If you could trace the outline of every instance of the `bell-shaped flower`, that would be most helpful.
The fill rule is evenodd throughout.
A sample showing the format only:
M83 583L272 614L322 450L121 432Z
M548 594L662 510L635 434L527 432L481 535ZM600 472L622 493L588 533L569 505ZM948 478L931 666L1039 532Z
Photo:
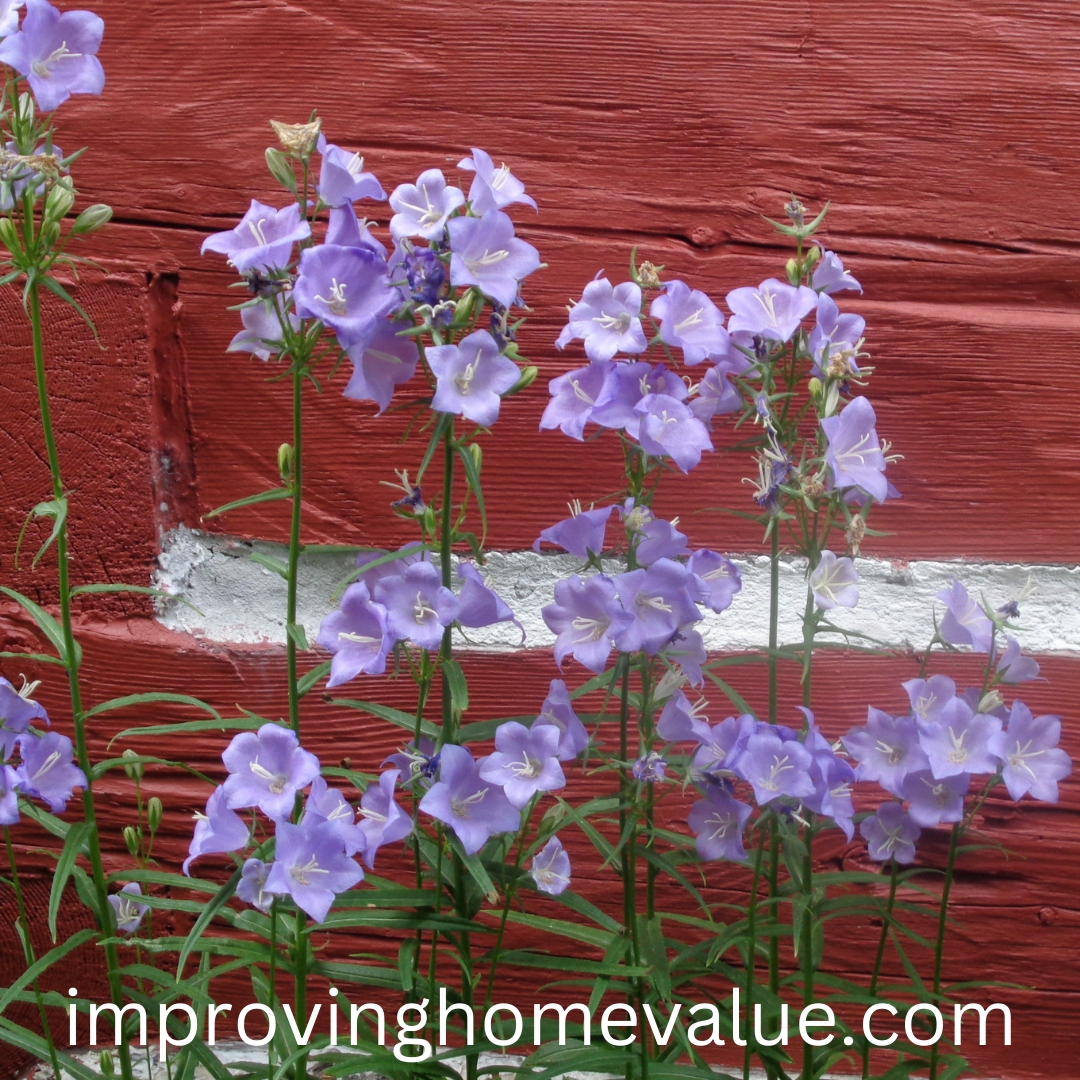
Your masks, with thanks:
M379 847L402 840L412 832L413 825L411 816L403 811L394 798L395 787L400 774L399 769L390 769L381 774L378 783L369 785L361 799L357 829L364 837L363 858L369 868L374 868L374 860Z
M560 350L576 339L583 339L587 356L594 362L610 361L617 353L639 353L646 350L647 343L640 319L641 301L641 288L632 282L625 282L613 287L607 278L598 276L585 287L581 300L569 309L569 319L555 343Z
M266 885L273 863L265 863L259 859L253 857L246 860L241 870L241 877L236 889L236 897L266 913L270 911L274 895L266 890Z
M294 244L309 237L311 233L309 224L301 218L299 207L294 203L279 210L252 199L250 208L235 229L213 234L202 243L201 253L211 251L225 255L233 266L241 273L251 270L277 271L285 268L291 259Z
M318 149L322 157L318 189L321 200L331 207L339 207L362 198L385 200L386 195L374 174L364 171L364 158L358 153L350 153L333 144L328 143L324 134L319 134Z
M834 252L823 250L820 258L812 273L811 285L814 290L820 293L831 293L844 290L853 290L862 293L862 288L859 282L849 273L845 271L841 259Z
M375 599L386 608L388 634L395 640L410 640L420 647L429 650L439 649L444 628L454 622L458 615L458 602L451 590L443 586L440 572L432 563L418 562L406 568L403 574L385 577L375 586Z
M1070 775L1072 768L1071 761L1066 752L1058 748L1061 731L1061 717L1052 715L1033 717L1029 708L1021 701L1015 701L1012 707L1006 729L990 737L989 748L1003 763L1002 776L1011 797L1018 801L1026 793L1041 801L1054 803L1058 802L1058 781Z
M726 299L732 314L728 326L730 332L745 331L776 342L785 343L791 339L802 321L817 305L817 295L814 290L804 285L795 287L770 277L756 288L744 287L728 293Z
M534 725L529 729L514 720L499 725L495 734L496 751L480 762L479 775L483 779L501 787L512 806L521 810L537 792L557 790L565 785L565 778L558 757L560 731L553 725Z
M941 778L935 778L931 770L921 770L906 777L903 787L903 797L909 802L909 813L913 821L922 828L930 828L942 824L962 821L964 814L964 798L970 786L971 774L964 772Z
M47 803L54 814L62 812L73 795L73 788L87 788L87 780L83 771L73 763L74 750L70 738L51 731L40 736L32 729L18 737L21 762L17 770L19 791L24 795L36 797Z
M539 891L554 895L562 893L570 884L571 866L569 857L557 836L552 836L542 849L534 855L530 867L530 873Z
M18 804L18 789L19 779L15 768L9 765L2 765L0 769L0 825L10 826L16 824L20 819Z
M131 882L126 884L116 893L110 895L106 898L114 911L118 931L125 933L132 933L139 928L149 906L141 903L134 898L143 896L140 884L136 882Z
M501 209L506 206L517 203L526 204L536 209L536 202L525 193L525 186L504 163L496 169L490 156L482 149L472 148L472 158L467 157L459 161L457 168L474 173L468 196L470 207L474 214L481 215L492 209Z
M732 374L741 374L750 365L744 357L734 361L726 359L716 364L707 371L695 389L697 393L687 401L695 417L710 427L715 416L728 414L737 410L741 407L743 400L741 391L728 376Z
M508 800L502 787L482 778L479 765L465 747L447 743L442 749L438 781L426 792L419 805L420 810L450 826L458 837L466 854L477 853L492 835L518 830L520 823L520 813Z
M962 697L955 697L943 707L937 721L923 727L919 735L920 744L925 752L935 779L964 773L983 774L997 772L998 760L989 747L990 737L1002 731L1002 721L994 716L974 711Z
M18 28L19 10L23 5L23 0L0 0L0 37L5 37L16 32Z
M405 778L402 782L403 787L420 780L421 785L426 787L438 772L440 756L436 751L434 740L422 736L417 745L410 743L399 751L386 757L383 762L392 764Z
M741 574L735 564L711 549L698 549L690 557L686 565L690 575L689 586L692 598L716 613L721 613L729 607L734 597L741 589Z
M275 857L265 883L265 891L282 896L289 895L299 908L317 922L324 922L336 895L347 891L364 879L363 870L355 860L346 855L341 838L334 822L313 820L311 824L279 822L276 832Z
M483 427L491 427L498 417L502 395L518 381L521 373L514 361L500 354L499 346L490 333L481 329L470 334L456 345L431 346L426 349L426 359L438 382L432 404L434 411L460 415Z
M293 290L296 313L301 317L319 319L334 332L342 349L366 345L374 336L380 320L399 304L398 294L390 285L384 261L368 249L324 244L304 250L300 260L298 277Z
M546 541L586 561L592 554L599 554L603 551L607 524L615 505L583 511L578 501L570 504L571 516L542 531L532 545L534 551L539 552L542 542Z
M615 582L624 610L632 616L631 623L614 637L619 651L629 653L642 650L654 655L667 643L683 624L698 622L701 616L688 592L689 573L684 565L668 559L660 559L647 569L631 571L617 576Z
M221 757L230 774L223 786L226 806L230 809L257 807L275 822L285 822L292 813L297 793L313 781L320 771L319 761L314 755L301 748L295 732L276 724L268 723L260 727L257 732L247 731L236 735Z
M660 337L667 345L682 349L684 364L693 365L707 359L717 359L727 351L727 333L723 327L723 315L713 302L701 291L691 289L682 281L672 280L665 283L664 292L654 299L650 308L651 318L660 322Z
M1022 654L1019 642L1014 637L1008 637L1006 647L998 658L996 668L998 680L1008 684L1017 684L1039 678L1040 665L1031 657Z
M588 732L574 711L566 684L563 680L553 679L550 683L549 692L543 703L539 714L533 723L532 728L547 725L552 726L558 731L558 743L556 756L562 761L571 760L587 748L589 741Z
M0 62L7 64L27 79L40 111L44 113L52 112L73 93L102 94L105 81L104 71L96 55L104 32L104 21L92 12L79 10L62 13L46 0L26 0L26 13L21 29L0 41Z
M283 349L281 321L270 303L259 303L239 309L243 329L234 336L226 350L250 353L264 361L281 353ZM299 321L290 311L287 316L288 321L294 330L299 327Z
M512 622L521 632L523 642L525 638L525 630L502 598L488 585L479 569L469 561L461 561L458 567L458 575L463 583L458 599L458 610L457 621L462 627L471 628L487 627L504 621Z
M820 420L828 441L825 459L832 472L833 482L836 488L858 487L880 503L888 496L888 483L884 474L886 463L875 428L876 416L873 407L865 397L856 397L837 415Z
M926 679L915 679L906 681L902 685L908 694L911 705L912 714L919 725L923 726L939 719L943 707L956 696L956 684L951 678L939 674Z
M190 872L190 865L199 855L234 852L246 846L250 836L250 825L227 806L224 788L218 786L210 796L206 805L205 813L196 812L194 816L196 822L188 856L182 866L182 872L187 876Z
M394 643L388 632L386 608L371 600L368 585L362 581L349 586L344 593L339 610L330 613L323 619L317 638L318 644L334 654L331 664L331 675L326 686L331 688L351 680L361 673L380 674L385 670L387 653Z
M700 688L705 683L702 667L707 662L707 656L702 635L695 627L695 623L687 623L680 626L670 639L660 650L658 655L676 664L691 685Z
M752 785L757 803L762 806L776 798L785 795L800 799L814 794L814 786L809 774L812 758L808 750L798 741L781 739L775 730L768 730L769 725L759 725L758 731L747 738L744 748L730 764L732 771Z
M680 687L671 693L660 712L656 725L656 730L659 736L669 743L696 740L700 742L709 739L711 732L705 710L707 703L703 697L693 704Z
M814 785L814 793L802 799L803 805L820 816L831 818L838 828L842 830L849 842L854 835L852 790L854 771L849 763L827 748L826 752L814 752L810 775Z
M630 626L634 618L624 610L618 600L614 581L606 575L597 574L583 582L576 574L556 583L554 591L555 602L542 608L542 615L547 626L557 636L554 648L554 657L560 669L566 656L570 654L587 668L598 673L603 671L613 646L612 638Z
M452 284L459 287L476 286L487 296L509 309L517 300L520 282L541 266L537 248L514 236L512 220L500 210L488 210L481 218L459 217L449 222L448 229L451 251L450 277Z
M545 409L539 425L540 430L559 428L569 437L583 441L584 424L591 421L598 402L603 403L609 391L609 383L619 365L612 362L590 364L585 367L573 370L550 381L549 388L551 399Z
M439 169L429 169L422 173L415 184L403 184L398 186L388 200L395 213L390 222L390 232L395 241L402 237L420 236L428 240L439 240L443 235L449 215L465 203L465 196L461 189L447 184L444 176Z
M365 569L369 564L386 557L390 553L381 549L362 551L357 554L356 562L361 571L360 580L368 585L369 590L373 591L378 582L386 578L400 576L406 568L419 562L429 562L428 553L423 544L417 541L412 541L401 546L395 553L396 557L369 569Z
M920 828L898 802L888 802L880 805L875 815L865 818L860 825L860 833L868 843L868 852L871 860L882 862L894 859L900 864L909 864L914 862L916 854L914 842L922 835Z
M325 238L326 245L367 248L382 259L386 261L388 253L386 248L368 229L366 219L362 224L350 202L340 206L331 208Z
M346 398L373 401L378 405L377 415L381 414L390 403L395 387L410 380L415 373L419 358L419 350L413 338L399 336L400 324L379 319L372 336L345 350L353 365L353 372L342 393Z
M598 402L591 416L592 421L602 426L616 430L625 430L633 438L639 438L642 416L638 407L648 395L663 395L683 403L688 395L687 385L679 375L662 364L654 365L644 361L617 365L608 382L604 399Z
M848 374L859 374L856 357L856 348L865 330L865 320L860 316L853 314L840 314L839 308L829 295L822 294L817 301L817 324L808 336L807 347L815 362L812 371L813 375L823 379L826 375L841 376ZM839 349L846 357L846 372L829 370L829 357Z
M971 599L966 588L954 578L948 587L936 594L936 598L945 604L946 610L939 626L939 634L945 642L955 645L969 645L977 652L989 652L993 638L993 624L980 605Z
M745 748L748 740L758 729L757 723L751 715L744 714L737 717L728 717L717 725L702 724L695 732L699 745L691 760L691 774L693 778L718 778L735 774L732 766Z
M743 843L744 830L752 811L751 806L737 801L725 789L711 786L704 791L704 798L695 802L688 817L689 828L697 835L696 846L699 857L705 861L726 860L740 862L748 858Z
M0 677L0 760L5 760L12 755L18 742L18 737L27 731L32 721L36 719L44 720L47 726L50 722L45 709L37 702L29 697L38 684L26 684L20 693L6 678Z
M654 518L641 528L635 552L635 558L640 565L647 567L662 559L673 559L690 553L687 544L687 536L679 531L676 527L678 519L670 522L664 519Z
M855 772L856 779L876 781L887 791L902 798L904 778L909 774L929 767L929 760L919 741L919 729L914 719L907 716L897 718L870 706L868 710L868 720L866 726L852 729L840 739L846 751L858 763Z
M311 825L322 822L330 822L335 828L342 842L346 854L351 856L364 849L366 842L363 832L358 828L354 809L339 790L330 788L321 775L315 777L305 803L300 823Z
M820 560L810 575L809 584L816 606L826 610L841 606L851 608L857 605L859 595L858 588L859 575L855 569L853 560L848 557L838 557L830 550L826 550L821 553Z
M643 397L634 410L641 415L637 438L646 453L659 457L670 457L685 474L700 462L702 451L714 449L707 429L687 404L665 394L651 394Z

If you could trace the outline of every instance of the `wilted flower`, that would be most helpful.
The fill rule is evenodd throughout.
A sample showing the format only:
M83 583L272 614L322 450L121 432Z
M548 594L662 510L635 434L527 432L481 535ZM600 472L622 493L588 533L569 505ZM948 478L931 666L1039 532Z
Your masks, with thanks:
M570 859L557 836L553 836L541 850L533 857L530 869L530 873L536 883L538 890L553 895L559 895L569 886L571 871Z
M136 882L130 882L122 887L118 893L111 894L107 897L109 904L113 907L116 919L118 931L125 933L132 933L137 930L150 906L138 902L134 897L143 896L140 884Z
M654 783L664 780L667 762L659 752L651 751L646 754L641 755L633 764L631 769L633 777L640 782L647 783Z

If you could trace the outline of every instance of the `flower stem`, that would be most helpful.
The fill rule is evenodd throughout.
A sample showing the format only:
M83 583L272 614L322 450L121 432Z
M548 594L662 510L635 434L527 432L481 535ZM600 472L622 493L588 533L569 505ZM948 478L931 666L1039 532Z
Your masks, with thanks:
M815 973L813 939L813 909L812 905L813 883L813 859L812 854L814 830L813 825L808 825L804 832L805 844L805 855L803 873L803 889L806 901L802 917L802 924L800 938L801 961L803 980L803 998L804 1008L814 1003L814 989ZM803 1080L814 1080L814 1047L810 1042L804 1041L802 1074Z
M962 829L962 823L955 823L951 831L950 842L940 907L935 952L933 983L933 1002L937 1008L940 997L942 974L944 944L947 922L947 913L954 873L958 844ZM936 1041L930 1049L929 1080L937 1080L938 1072L938 1044Z
M747 1024L744 1034L746 1045L744 1055L743 1080L749 1080L753 1053L753 1041L750 1036L751 1031L750 1020L753 1014L753 992L755 984L757 899L761 873L766 833L758 818L759 838L755 856L749 899L747 918L747 937L745 999L744 1007Z
M289 720L291 728L299 739L300 731L299 704L300 699L297 666L297 646L292 634L296 622L298 582L298 562L302 547L300 541L302 502L302 392L303 372L294 369L292 411L293 417L293 452L291 476L291 515L288 562L287 591L287 639L286 643L287 659Z
M771 533L770 568L769 621L769 645L768 666L769 688L769 722L776 725L778 716L778 660L777 656L779 609L779 546L778 523L774 519Z
M885 911L869 988L869 994L872 998L876 993L888 934L890 927L898 880L898 865L894 857L890 866L890 889ZM868 1040L863 1052L862 1080L869 1080L870 1072L870 1045Z

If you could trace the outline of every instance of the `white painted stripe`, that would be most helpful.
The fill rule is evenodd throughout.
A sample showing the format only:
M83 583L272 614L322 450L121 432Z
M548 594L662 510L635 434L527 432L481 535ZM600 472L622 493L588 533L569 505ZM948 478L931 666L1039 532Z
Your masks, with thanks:
M995 608L1018 596L1030 577L1037 591L1022 603L1020 642L1026 652L1080 654L1080 566L974 562L916 561L904 564L860 558L860 601L856 610L834 609L833 622L898 647L924 648L933 632L934 595L956 576L976 599L982 596ZM180 528L166 537L154 584L186 601L203 613L170 601L158 617L165 626L218 643L284 643L285 582L249 558L254 551L284 560L287 551L282 545L238 540ZM526 648L549 648L554 639L542 620L541 608L553 600L554 583L582 568L573 556L516 552L491 552L484 570L491 586L505 599L526 629ZM768 559L763 556L732 556L743 574L743 590L722 616L707 612L702 629L709 650L736 651L763 647L768 637ZM300 564L299 618L312 641L324 615L336 605L331 600L335 587L356 564L350 555L306 554ZM795 558L782 562L779 641L790 644L801 640L801 616L806 598L803 563ZM499 652L519 648L520 632L508 623L470 632L462 647Z

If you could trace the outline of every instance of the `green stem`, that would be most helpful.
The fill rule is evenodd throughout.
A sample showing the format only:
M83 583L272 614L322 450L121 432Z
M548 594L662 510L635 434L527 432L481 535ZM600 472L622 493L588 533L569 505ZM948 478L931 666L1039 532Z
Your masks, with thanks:
M890 865L890 888L877 949L869 990L869 994L871 998L876 994L888 933L890 928L898 881L898 865L894 857ZM863 1051L862 1080L869 1080L870 1072L870 1044L868 1040Z
M746 1020L743 1036L746 1043L744 1054L743 1080L749 1080L753 1053L753 1041L750 1036L752 1032L753 994L755 983L756 953L756 931L757 899L760 880L766 834L758 819L759 835L755 858L749 897L749 905L747 917L747 956L745 968L746 974L744 1013Z
M771 542L770 557L769 639L768 673L769 681L769 722L776 725L778 716L778 661L777 657L779 605L779 542L778 523L774 518L770 535Z
M298 738L300 734L298 671L297 666L297 646L291 632L296 625L298 581L298 563L302 548L300 541L302 502L302 394L303 372L294 369L293 376L293 448L291 478L291 513L287 585L287 663L289 719L291 728Z
M940 907L935 952L933 983L933 1003L939 1008L942 975L944 943L947 921L947 913L955 866L959 838L961 834L962 823L955 823L951 831L949 850ZM929 1069L929 1080L937 1080L938 1072L938 1042L931 1047Z
M270 918L269 949L270 953L268 975L268 1003L272 1011L275 1011L277 954L277 943L278 901L276 895L271 902ZM274 1044L272 1039L267 1047L268 1060L267 1071L268 1078L274 1075Z
M299 1017L307 1017L306 999L307 963L306 914L297 908L296 915L294 954L294 1001L295 1015ZM295 1061L294 1074L295 1080L307 1080L307 1053L305 1052Z
M812 907L813 877L812 849L814 832L813 825L808 825L805 831L805 855L803 873L803 888L806 898L806 902L802 916L800 940L804 1008L814 1003L814 991L815 971L813 949L813 911ZM802 1075L804 1080L814 1080L814 1047L808 1042L804 1042Z
M538 797L534 796L522 817L522 822L516 838L516 852L512 877L508 886L504 887L504 900L498 930L490 964L485 1001L485 1010L492 1005L495 979L505 933L509 910L515 893L513 885L516 884L524 851L524 839L532 812Z

